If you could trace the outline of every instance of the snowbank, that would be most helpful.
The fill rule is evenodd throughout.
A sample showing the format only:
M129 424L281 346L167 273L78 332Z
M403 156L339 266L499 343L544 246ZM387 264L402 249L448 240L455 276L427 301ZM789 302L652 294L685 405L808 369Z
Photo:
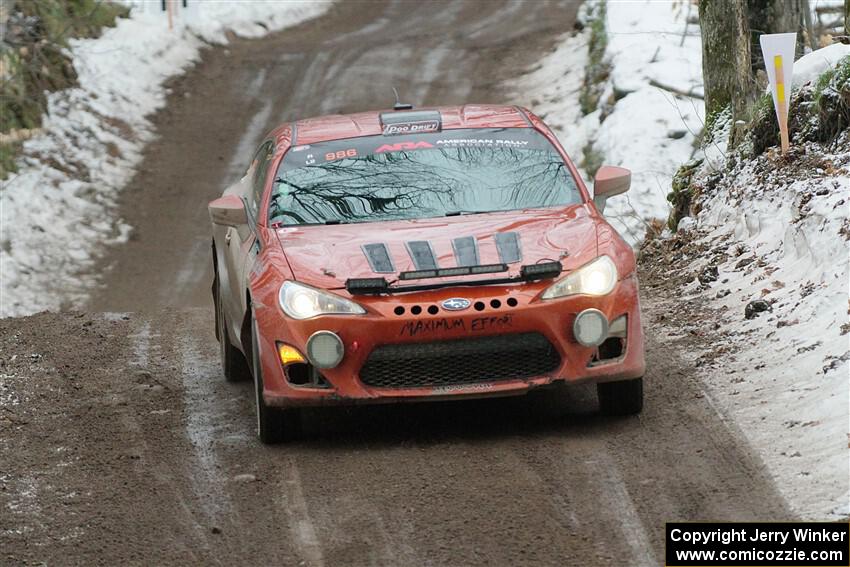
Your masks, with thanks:
M839 60L850 54L850 45L845 45L840 43L836 43L831 45L806 54L794 63L792 84L795 89L808 83L816 81L819 76L828 70L833 69Z
M599 109L583 117L578 101L587 57L588 31L565 37L562 44L542 61L540 67L514 84L516 98L543 116L553 128L570 155L584 169L585 152L601 154L604 163L629 168L633 173L632 187L628 194L609 200L606 214L618 230L634 244L642 238L648 220L667 217L669 206L666 200L673 173L694 154L694 141L703 124L703 102L698 98L674 94L671 90L702 95L701 44L698 25L687 23L689 14L695 19L697 9L687 2L646 0L637 2L608 1L606 24L608 35L607 57L611 64L611 72Z
M794 512L807 519L838 519L850 517L850 379L850 305L847 298L850 275L850 131L846 130L829 144L796 141L800 133L793 131L790 155L782 157L775 146L752 160L733 152L724 159L716 159L726 148L706 148L707 158L691 183L698 189L696 219L682 219L705 253L691 259L689 268L704 278L694 280L684 292L704 298L709 308L723 313L716 327L725 337L714 351L730 353L703 367L703 381L759 453ZM834 45L808 54L794 64L794 84L813 83L850 51L847 46ZM724 139L729 126L728 116L717 119L722 123L714 138ZM763 311L746 319L744 310L755 301ZM813 97L811 87L794 96Z
M189 3L190 9L175 17L175 29L170 31L157 1L133 1L131 15L96 39L73 41L70 49L79 78L79 87L48 95L48 115L44 118L43 133L25 142L18 173L9 177L0 188L0 316L20 315L44 309L60 309L81 303L91 282L79 275L91 267L104 247L125 241L131 228L115 217L118 192L132 176L146 144L155 137L148 117L165 104L165 81L185 71L199 59L199 51L210 43L227 43L227 31L248 37L255 37L290 26L323 13L331 3L325 0L277 2L244 1Z
M721 357L714 368L704 367L704 379L762 457L795 512L809 519L836 519L850 515L848 487L850 455L848 448L850 332L848 313L848 260L850 256L850 149L835 153L810 143L785 164L774 151L751 161L739 161L701 203L702 209L696 220L697 235L711 254L693 260L692 269L699 272L709 265L717 266L717 281L706 286L695 280L685 291L708 298L711 307L728 313L718 321L733 355ZM760 298L766 301L770 308L749 320L744 317L745 305Z

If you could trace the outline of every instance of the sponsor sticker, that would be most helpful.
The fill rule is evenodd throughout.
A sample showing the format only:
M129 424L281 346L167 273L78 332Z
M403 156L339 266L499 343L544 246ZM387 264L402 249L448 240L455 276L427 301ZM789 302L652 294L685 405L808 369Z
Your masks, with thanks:
M480 384L458 385L435 386L432 391L435 394L444 394L462 392L487 391L492 389L493 385L489 383L478 383Z
M429 112L413 116L396 115L384 118L382 130L386 135L365 136L299 145L294 147L285 154L281 172L308 166L320 166L341 159L354 159L391 152L431 149L467 148L488 148L546 150L554 151L547 139L531 128L452 129L443 130L437 114ZM408 135L399 140L398 135Z
M455 138L451 139L436 140L436 145L441 146L463 146L486 147L526 147L530 144L528 140L520 140L489 138Z
M401 142L393 144L383 144L376 149L374 153L380 153L396 151L413 150L434 148L433 144L423 141L417 142Z
M385 124L383 131L383 135L399 135L419 133L426 133L439 132L441 125L440 120L436 119L426 120L410 122L402 122Z

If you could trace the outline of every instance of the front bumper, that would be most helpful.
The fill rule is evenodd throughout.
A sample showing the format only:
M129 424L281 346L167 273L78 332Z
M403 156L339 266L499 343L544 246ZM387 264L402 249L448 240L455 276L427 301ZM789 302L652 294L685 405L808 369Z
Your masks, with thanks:
M603 297L576 296L546 301L533 301L551 282L515 285L446 288L425 292L376 297L358 297L357 301L369 311L363 316L322 316L296 322L284 316L275 304L256 308L265 402L274 406L299 406L432 400L521 394L560 381L570 383L614 381L642 377L645 367L637 280L632 276L619 282L614 291ZM407 387L382 387L366 385L360 374L372 351L384 345L403 345L468 340L474 337L501 337L515 335L541 334L556 349L559 360L552 369L532 376L491 380L483 378L474 382ZM326 387L299 386L290 382L277 354L277 343L286 343L304 353L307 340L313 333L322 330L333 331L343 340L346 354L339 366L322 371ZM627 315L627 330L624 350L615 357L600 360L598 348L581 346L573 336L573 322L577 314L588 308L599 309L611 321ZM441 308L443 301L455 297L468 298L474 306L462 311L447 311Z

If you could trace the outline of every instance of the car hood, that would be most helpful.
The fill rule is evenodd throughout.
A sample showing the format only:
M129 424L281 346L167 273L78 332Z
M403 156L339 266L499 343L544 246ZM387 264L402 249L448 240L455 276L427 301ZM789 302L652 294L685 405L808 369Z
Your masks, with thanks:
M595 222L584 205L577 205L567 208L500 212L443 218L336 225L317 225L277 228L277 235L294 276L298 281L324 289L343 289L348 278L386 277L390 282L401 272L419 269L432 258L440 268L468 265L476 253L478 264L508 263L511 276L517 275L522 265L548 260L561 260L565 269L574 269L597 255L597 242ZM497 275L456 277L452 280L504 277L505 273ZM477 252L471 251L473 238Z

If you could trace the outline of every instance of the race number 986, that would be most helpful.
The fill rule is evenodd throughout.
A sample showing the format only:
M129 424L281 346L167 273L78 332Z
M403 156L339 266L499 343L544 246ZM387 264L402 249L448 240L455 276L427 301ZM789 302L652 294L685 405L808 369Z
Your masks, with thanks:
M352 148L352 149L336 151L337 152L330 152L325 154L325 160L328 161L341 159L355 157L357 156L357 150Z

